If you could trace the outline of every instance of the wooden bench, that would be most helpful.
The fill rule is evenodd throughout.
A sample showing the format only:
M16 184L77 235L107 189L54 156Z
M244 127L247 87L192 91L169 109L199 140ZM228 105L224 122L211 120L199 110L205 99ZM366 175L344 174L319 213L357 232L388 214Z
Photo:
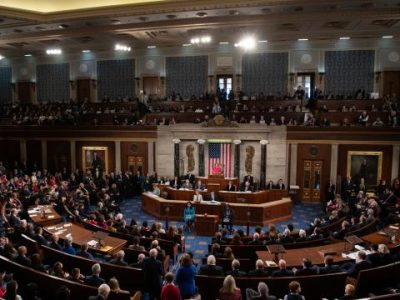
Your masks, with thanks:
M307 300L315 300L323 298L332 299L342 297L347 276L346 272L333 274L308 276L280 277L282 278L262 277L235 277L236 284L241 290L243 299L246 299L245 292L247 287L257 290L258 283L261 281L265 282L269 288L270 294L282 299L288 292L288 286L291 281L295 280L299 282L302 288L302 293ZM202 300L214 300L219 298L219 291L222 286L225 277L217 276L211 276L197 275L195 279L197 285L202 296Z
M97 295L97 288L49 275L18 264L0 255L0 264L2 269L12 273L20 286L26 285L31 282L35 282L38 286L44 300L53 300L57 290L60 286L66 286L71 291L71 295L70 299L88 299L89 296ZM130 294L126 292L115 293L111 292L108 298L110 300L130 300Z

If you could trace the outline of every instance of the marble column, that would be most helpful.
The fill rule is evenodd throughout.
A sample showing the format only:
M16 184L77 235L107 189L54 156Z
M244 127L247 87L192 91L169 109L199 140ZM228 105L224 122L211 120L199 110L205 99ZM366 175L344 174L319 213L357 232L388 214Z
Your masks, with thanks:
M234 140L233 142L235 146L234 147L234 177L235 177L239 178L239 182L240 182L240 150L241 140Z
M262 140L260 141L261 147L261 162L260 167L261 165L260 172L260 189L265 189L266 185L266 178L267 154L267 147L268 141L266 140Z
M199 146L198 147L198 166L199 164L198 175L201 176L205 176L205 145L204 145L206 141L203 139L198 139L197 142Z
M119 141L115 141L115 169L116 172L121 171L121 142ZM114 170L109 170L109 172L111 171L115 171Z
M46 140L42 140L41 142L42 158L42 167L43 169L47 169L47 142Z
M179 139L173 139L174 147L174 176L178 177L180 176L179 172L180 160L180 154L179 156L180 148L180 144L181 140Z
M399 177L399 169L400 151L400 145L393 145L392 160L392 168L391 179L392 181L395 179Z
M148 172L151 173L155 172L155 163L154 158L155 160L154 151L154 142L148 142Z
M331 147L331 158L330 177L330 182L336 185L338 169L338 144L332 144Z
M298 145L296 144L291 144L290 147L290 174L289 185L297 185L297 161L298 149Z
M70 154L71 168L71 172L75 171L76 169L76 144L75 140L71 140L70 143Z

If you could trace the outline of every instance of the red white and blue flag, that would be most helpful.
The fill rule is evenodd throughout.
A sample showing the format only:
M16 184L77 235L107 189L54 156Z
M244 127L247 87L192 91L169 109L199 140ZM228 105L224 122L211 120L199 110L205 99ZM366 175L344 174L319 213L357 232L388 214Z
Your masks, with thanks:
M225 177L231 177L231 144L229 143L209 143L208 146L208 169L210 174L212 174L212 169L217 165L215 164L220 164L221 167L223 171Z

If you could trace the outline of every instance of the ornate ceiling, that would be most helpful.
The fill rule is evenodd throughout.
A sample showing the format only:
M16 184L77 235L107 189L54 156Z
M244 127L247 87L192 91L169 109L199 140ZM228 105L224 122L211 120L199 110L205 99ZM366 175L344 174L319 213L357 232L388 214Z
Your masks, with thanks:
M337 43L339 36L349 36L354 41L362 41L364 45L374 47L381 39L382 35L394 35L392 42L397 45L400 37L400 0L369 1L365 0L338 1L320 0L270 0L250 1L228 0L224 1L196 0L165 1L93 0L47 0L43 1L25 0L0 0L0 50L0 54L7 57L20 57L28 53L35 55L42 55L47 47L61 47L64 53L78 53L85 48L94 51L110 51L116 42L129 44L133 50L146 48L149 44L167 48L177 47L189 42L194 35L203 33L211 35L213 41L208 47L217 47L221 41L228 42L232 45L244 35L252 34L259 40L268 40L270 45L285 45L295 42L299 38L308 38L313 42L326 42Z

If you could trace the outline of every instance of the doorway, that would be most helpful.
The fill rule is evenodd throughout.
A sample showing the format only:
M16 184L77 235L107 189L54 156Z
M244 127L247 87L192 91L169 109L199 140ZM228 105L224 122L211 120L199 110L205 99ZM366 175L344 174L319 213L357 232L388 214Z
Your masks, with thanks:
M132 172L134 175L138 171L142 173L144 172L144 157L130 156L128 156L128 170Z
M90 101L91 99L91 79L79 79L76 81L77 87L77 99L78 101L82 101L86 99Z
M217 75L217 88L218 94L220 94L222 99L224 100L228 100L230 94L232 90L233 92L233 75L231 74L223 74L221 75Z
M315 73L313 72L309 72L311 73L297 73L296 84L296 89L298 86L302 86L305 92L305 97L306 99L310 99L313 95L313 94L315 87Z
M320 160L304 160L303 177L302 196L302 200L306 202L320 202L321 196L321 181L323 169L323 162Z
M159 77L157 76L146 76L148 77L143 77L143 92L148 96L155 96L159 95L160 88L159 81Z
M384 71L383 74L383 94L379 96L393 95L392 94L400 95L400 71Z

